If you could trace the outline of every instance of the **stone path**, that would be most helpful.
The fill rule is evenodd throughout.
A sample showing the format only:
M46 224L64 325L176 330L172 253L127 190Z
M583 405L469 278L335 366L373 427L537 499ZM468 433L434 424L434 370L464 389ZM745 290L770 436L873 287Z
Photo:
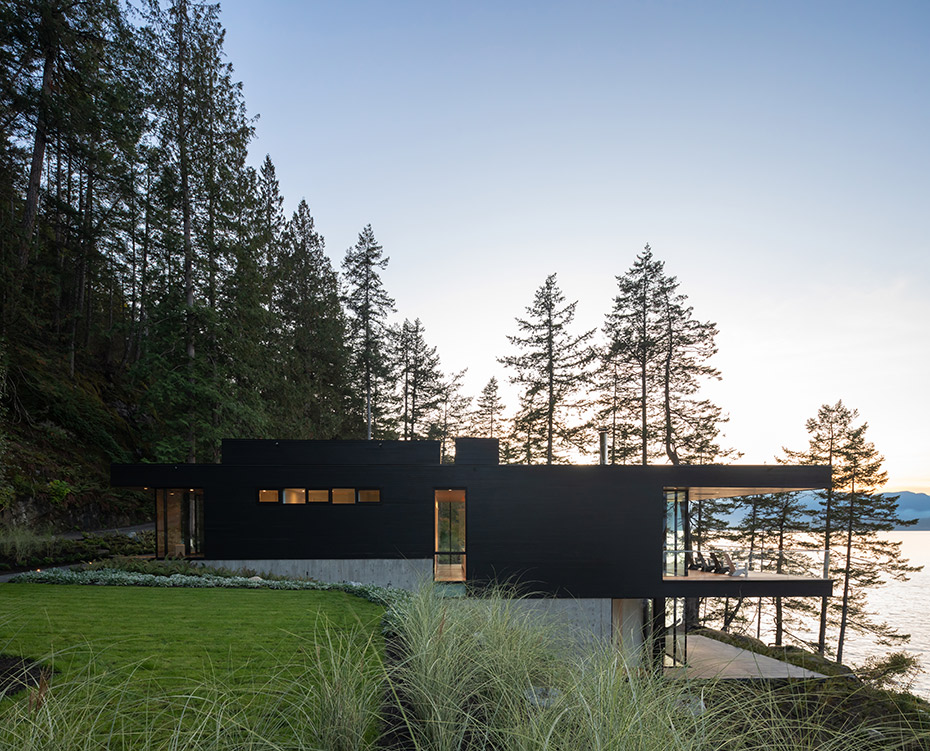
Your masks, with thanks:
M735 679L758 678L772 679L783 678L826 678L822 674L766 656L757 654L704 636L689 635L687 639L687 665L682 668L672 668L667 674L679 673L688 678L705 679Z

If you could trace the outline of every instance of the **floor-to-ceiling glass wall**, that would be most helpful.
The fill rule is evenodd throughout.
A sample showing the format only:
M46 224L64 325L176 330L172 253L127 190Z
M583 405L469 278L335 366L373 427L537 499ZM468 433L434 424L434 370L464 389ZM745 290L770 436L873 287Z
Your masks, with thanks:
M664 550L664 568L663 572L665 576L686 576L690 559L688 525L688 494L685 488L665 489L666 511Z
M437 489L434 494L435 514L435 536L434 581L466 581L466 494L464 489Z
M663 576L687 576L691 559L688 511L688 488L666 488L665 493L666 515L665 526ZM663 616L661 622L664 658L666 665L679 665L685 663L687 650L685 603L684 598L666 598L663 604Z

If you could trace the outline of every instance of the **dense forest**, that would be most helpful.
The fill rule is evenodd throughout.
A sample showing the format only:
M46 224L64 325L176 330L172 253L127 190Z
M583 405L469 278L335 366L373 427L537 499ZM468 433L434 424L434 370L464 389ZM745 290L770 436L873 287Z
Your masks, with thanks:
M401 318L379 275L389 261L369 225L335 270L306 200L288 217L269 155L258 170L246 164L255 125L225 53L218 6L190 0L132 6L113 0L84 3L32 0L0 3L0 199L0 231L4 416L3 506L37 510L79 501L117 503L105 484L108 461L214 462L223 437L432 439L441 441L443 461L450 461L456 434L499 436L505 461L534 463L579 460L595 446L594 425L610 430L610 462L711 461L723 454L717 444L721 410L695 396L701 378L719 376L705 361L714 353L715 325L695 321L677 284L647 247L623 277L599 342L592 332L572 332L574 304L566 302L553 274L542 283L511 341L516 352L499 360L520 392L519 405L508 411L493 377L475 400L462 392L462 373L444 373L421 317Z
M222 438L386 438L438 440L443 461L451 461L455 435L499 437L502 461L514 463L591 461L597 430L607 431L608 463L706 463L738 455L722 443L723 411L701 395L701 384L721 376L710 362L716 351L716 324L697 320L680 285L647 245L620 274L600 330L578 331L574 323L576 303L566 301L555 274L528 282L526 316L500 324L513 349L497 360L516 395L516 404L506 405L496 376L476 395L464 394L462 372L444 372L421 315L401 317L379 274L390 262L369 224L335 269L305 199L288 218L270 155L257 170L246 159L256 125L224 52L219 6L190 0L129 5L118 0L0 0L0 489L0 521L83 526L149 517L145 498L108 488L109 462L216 462ZM754 545L777 539L778 565L787 564L788 542L814 537L846 551L842 612L821 614L820 650L827 623L881 630L882 625L847 617L847 602L862 610L857 583L874 581L878 569L905 577L907 563L895 568L893 546L869 548L870 565L854 564L848 553L897 521L893 504L879 509L880 459L851 412L839 405L810 423L811 445L785 459L832 464L842 472L815 515L794 507L792 497L742 500L744 537ZM696 545L727 535L733 507L707 505L693 520ZM742 603L726 603L720 618L727 625L748 617ZM779 630L789 623L792 611L778 603Z

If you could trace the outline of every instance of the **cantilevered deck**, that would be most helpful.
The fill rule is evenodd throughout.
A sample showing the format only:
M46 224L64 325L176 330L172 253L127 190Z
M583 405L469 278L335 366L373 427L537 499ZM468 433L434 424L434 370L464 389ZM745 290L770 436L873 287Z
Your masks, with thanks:
M663 590L666 597L692 597L715 596L734 597L745 596L831 596L833 580L816 577L786 574L764 571L750 571L747 575L735 576L729 574L689 570L686 576L663 576Z

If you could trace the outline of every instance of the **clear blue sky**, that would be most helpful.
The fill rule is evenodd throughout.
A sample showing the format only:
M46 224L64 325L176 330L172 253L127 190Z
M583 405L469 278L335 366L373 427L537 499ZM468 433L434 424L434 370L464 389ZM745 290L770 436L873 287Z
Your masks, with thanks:
M890 488L930 492L927 427L930 420L930 2L705 2L579 3L223 1L226 48L252 114L260 114L250 160L257 165L270 152L290 211L306 197L336 266L367 222L391 259L383 281L397 302L398 317L421 318L447 372L468 367L467 390L475 395L492 375L507 380L495 358L509 352L506 336L548 273L556 272L567 298L578 301L579 328L600 326L614 296L615 275L625 273L646 241L679 279L699 318L718 322L721 381L708 392L731 416L726 435L748 462L771 462L782 446L805 446L804 422L823 403L842 399L870 423L870 436L885 456Z

